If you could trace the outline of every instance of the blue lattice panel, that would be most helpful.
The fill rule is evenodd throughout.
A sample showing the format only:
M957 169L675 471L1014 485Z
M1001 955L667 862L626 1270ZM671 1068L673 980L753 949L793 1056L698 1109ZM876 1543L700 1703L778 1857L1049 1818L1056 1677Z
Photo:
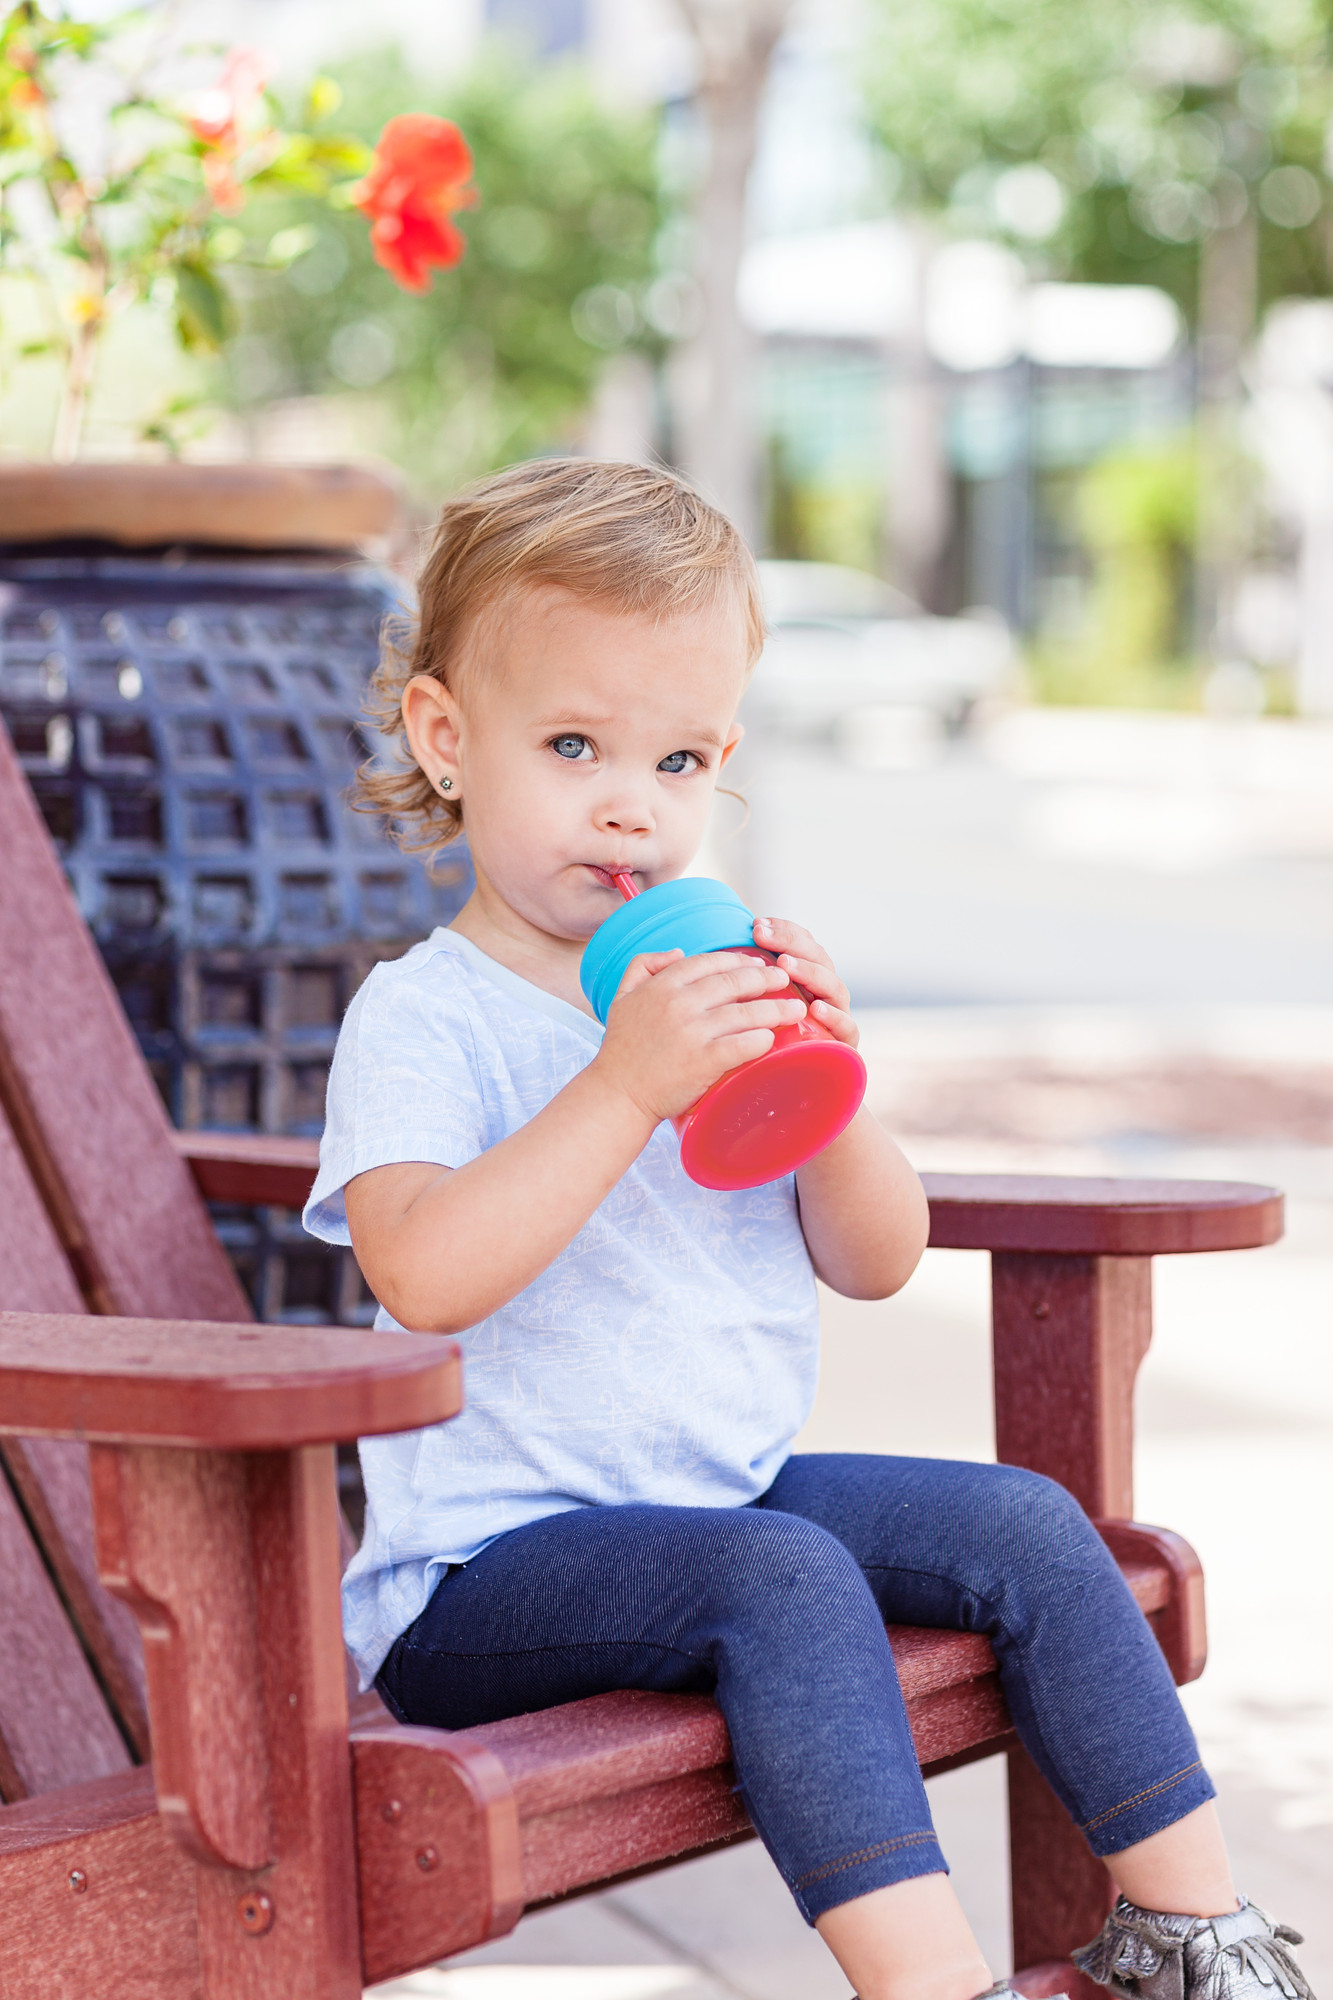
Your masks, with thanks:
M324 1085L341 1014L368 970L454 916L471 883L465 854L431 872L396 851L376 818L352 811L346 795L353 767L373 749L360 709L384 619L399 602L392 578L348 559L158 552L136 556L95 546L0 547L0 711L173 1120L183 1127L313 1134L322 1129ZM263 1318L356 1321L374 1313L351 1257L314 1244L285 1211L226 1211L217 1221Z

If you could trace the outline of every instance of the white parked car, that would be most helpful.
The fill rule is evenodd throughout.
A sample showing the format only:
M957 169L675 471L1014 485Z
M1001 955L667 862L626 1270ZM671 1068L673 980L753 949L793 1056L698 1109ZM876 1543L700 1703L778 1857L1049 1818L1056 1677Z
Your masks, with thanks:
M1014 647L1008 628L998 614L983 611L955 617L933 617L898 590L868 573L834 564L772 560L759 564L770 635L746 696L745 713L750 725L780 733L816 733L845 740L857 716L869 711L913 711L948 734L960 733L981 698L1003 691L1014 666Z

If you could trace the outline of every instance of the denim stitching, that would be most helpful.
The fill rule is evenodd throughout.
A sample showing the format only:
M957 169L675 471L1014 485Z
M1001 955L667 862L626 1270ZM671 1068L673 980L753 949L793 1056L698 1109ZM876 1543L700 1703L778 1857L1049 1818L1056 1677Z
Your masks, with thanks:
M935 1841L937 1835L931 1832L920 1832L881 1841L872 1846L828 1864L821 1868L798 1878L796 1887L804 1888L830 1876L907 1846Z
M1095 1830L1107 1821L1171 1788L1202 1768L1201 1760L1197 1760L1170 1777L1122 1802L1086 1823L1082 1830L1086 1833Z

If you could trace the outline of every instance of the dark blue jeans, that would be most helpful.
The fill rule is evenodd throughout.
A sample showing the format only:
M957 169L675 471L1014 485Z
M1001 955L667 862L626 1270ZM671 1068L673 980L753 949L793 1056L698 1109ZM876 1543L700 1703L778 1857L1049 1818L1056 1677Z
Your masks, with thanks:
M455 1730L619 1688L713 1692L728 1723L743 1803L807 1919L887 1883L943 1870L884 1622L983 1632L993 1642L1010 1711L1021 1738L1097 1855L1110 1855L1174 1823L1214 1794L1159 1647L1105 1547L1078 1505L1056 1484L1013 1467L861 1455L804 1455L791 1458L767 1493L750 1507L708 1508L631 1504L575 1508L508 1533L448 1576L387 1657L377 1685L399 1719Z

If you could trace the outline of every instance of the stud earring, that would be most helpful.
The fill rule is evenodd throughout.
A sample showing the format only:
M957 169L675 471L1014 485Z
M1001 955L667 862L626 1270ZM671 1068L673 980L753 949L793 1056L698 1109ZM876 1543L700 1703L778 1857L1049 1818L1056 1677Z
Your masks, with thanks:
M445 793L450 792L453 788L453 780L447 776L443 776L438 781L439 789Z

